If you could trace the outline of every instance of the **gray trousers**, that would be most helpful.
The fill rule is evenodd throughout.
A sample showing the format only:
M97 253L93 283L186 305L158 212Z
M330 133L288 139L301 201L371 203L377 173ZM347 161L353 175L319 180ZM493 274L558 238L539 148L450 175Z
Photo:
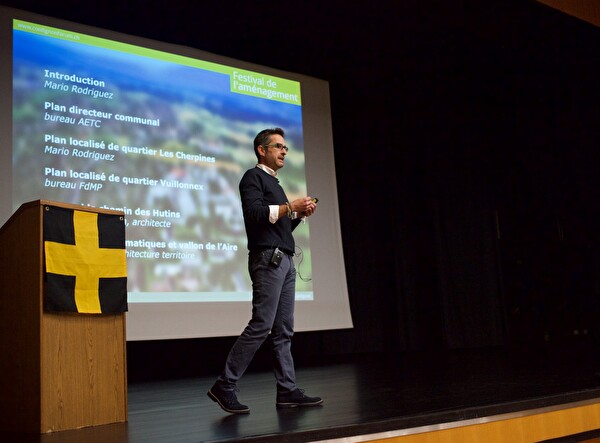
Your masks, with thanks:
M225 367L217 382L224 390L234 390L238 381L242 376L250 364L256 352L271 333L273 369L277 383L277 392L293 391L296 387L294 362L291 353L291 339L293 335L294 321L295 288L296 272L292 256L285 254L280 266L275 267L269 263L274 250L271 249L249 254L248 263L249 272L252 282L252 316L248 324L231 349L226 360Z

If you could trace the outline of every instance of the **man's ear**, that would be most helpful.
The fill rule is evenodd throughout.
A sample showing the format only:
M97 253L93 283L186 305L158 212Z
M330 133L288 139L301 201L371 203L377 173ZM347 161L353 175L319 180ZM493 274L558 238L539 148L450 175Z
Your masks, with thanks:
M259 145L257 148L259 155L264 157L266 155L266 151L263 145Z

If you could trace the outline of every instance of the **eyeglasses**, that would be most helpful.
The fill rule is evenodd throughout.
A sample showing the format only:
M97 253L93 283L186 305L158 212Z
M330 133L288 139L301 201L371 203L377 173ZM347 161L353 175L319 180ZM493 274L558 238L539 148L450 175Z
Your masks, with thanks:
M288 153L289 149L287 146L280 143L274 143L276 144L265 145L265 147L273 147L278 149L279 150L283 150Z

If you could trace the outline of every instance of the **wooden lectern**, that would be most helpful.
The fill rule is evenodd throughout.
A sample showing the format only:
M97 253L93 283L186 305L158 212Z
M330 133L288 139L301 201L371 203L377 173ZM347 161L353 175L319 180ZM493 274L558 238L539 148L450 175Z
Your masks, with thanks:
M127 421L126 338L124 313L92 315L88 314L43 312L43 218L44 204L100 214L123 214L119 212L39 200L22 205L0 229L0 429L15 432L43 433Z

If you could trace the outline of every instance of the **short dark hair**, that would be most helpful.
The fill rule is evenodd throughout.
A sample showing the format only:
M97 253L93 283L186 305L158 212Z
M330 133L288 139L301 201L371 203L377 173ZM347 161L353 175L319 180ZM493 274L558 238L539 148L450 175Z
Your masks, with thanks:
M270 129L265 129L259 132L256 136L254 140L254 151L257 159L261 159L257 149L259 145L265 146L269 144L272 135L279 135L284 138L285 134L283 128L268 128Z

